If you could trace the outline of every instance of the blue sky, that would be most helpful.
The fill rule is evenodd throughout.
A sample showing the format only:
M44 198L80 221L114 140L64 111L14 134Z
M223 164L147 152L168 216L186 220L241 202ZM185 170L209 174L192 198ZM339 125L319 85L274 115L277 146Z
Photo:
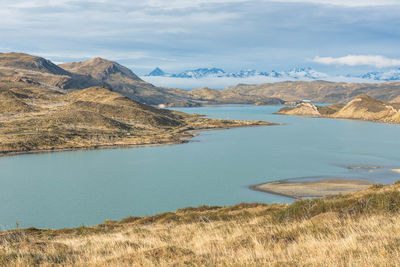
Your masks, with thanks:
M396 0L319 0L284 0L280 1L256 0L171 0L167 1L155 0L140 1L116 0L20 0L8 1L0 0L0 52L19 51L43 56L57 62L67 62L99 56L117 61L131 68L139 74L147 73L157 66L169 72L174 72L201 67L219 67L229 71L253 68L261 71L284 70L299 66L310 66L322 71L338 72L347 71L358 71L400 67L400 1Z

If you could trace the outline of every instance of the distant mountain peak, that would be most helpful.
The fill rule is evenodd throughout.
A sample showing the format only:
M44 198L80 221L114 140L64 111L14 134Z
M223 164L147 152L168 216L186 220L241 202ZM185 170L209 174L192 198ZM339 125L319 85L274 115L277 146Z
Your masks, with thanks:
M147 75L145 76L165 76L166 74L163 70L158 67L157 67Z

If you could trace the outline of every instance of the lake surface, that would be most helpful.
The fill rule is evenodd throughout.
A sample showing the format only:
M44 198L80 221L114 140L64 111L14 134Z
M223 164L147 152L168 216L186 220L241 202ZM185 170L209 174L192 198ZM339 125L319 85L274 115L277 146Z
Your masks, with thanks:
M119 220L125 217L149 215L191 206L208 205L230 205L242 202L288 203L294 199L250 190L247 186L280 179L327 177L361 178L376 182L388 184L400 179L400 175L390 171L391 168L400 168L400 125L395 125L349 120L321 119L279 115L272 115L281 107L277 106L224 106L220 107L182 108L184 112L205 114L215 118L261 120L282 123L286 125L210 131L203 131L189 143L179 145L107 150L68 152L17 156L0 158L0 229L15 228L17 220L21 227L57 228L99 224L108 219ZM346 166L364 166L375 165L386 167L372 172L365 170L350 170Z

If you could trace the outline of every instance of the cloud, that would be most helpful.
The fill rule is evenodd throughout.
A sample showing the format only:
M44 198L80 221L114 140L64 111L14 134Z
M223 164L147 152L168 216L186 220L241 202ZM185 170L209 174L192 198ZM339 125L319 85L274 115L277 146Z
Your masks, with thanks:
M353 7L375 6L383 6L400 5L399 1L397 0L275 0L276 2L297 3L311 3L316 4L335 5Z
M284 70L292 67L317 65L306 60L317 55L375 54L392 58L398 54L400 20L399 16L400 6L387 6L399 2L392 0L211 0L145 0L141 1L121 0L0 0L0 47L1 51L19 51L46 57L56 61L84 60L94 56L107 57L132 67L138 74L149 73L156 65L175 72L202 67L221 67L229 71L251 68L262 70L269 69Z
M387 58L387 57L375 55L348 55L348 56L333 58L335 57L314 57L312 61L322 64L329 65L338 65L359 66L365 65L368 66L372 66L380 68L400 66L400 59Z

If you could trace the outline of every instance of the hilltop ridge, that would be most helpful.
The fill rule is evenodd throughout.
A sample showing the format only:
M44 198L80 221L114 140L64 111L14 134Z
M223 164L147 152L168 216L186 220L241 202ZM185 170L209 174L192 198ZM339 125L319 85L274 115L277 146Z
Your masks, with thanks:
M28 54L22 53L10 52L12 53L0 53L0 67L21 70L21 71L25 70L42 72L57 75L69 75L70 73L48 60L41 57L33 56Z
M114 74L120 74L130 78L134 80L143 81L129 69L121 65L116 62L105 59L98 57L86 61L82 62L76 62L60 64L59 66L66 70L71 72L85 75L89 75L95 79L103 81L110 78Z

